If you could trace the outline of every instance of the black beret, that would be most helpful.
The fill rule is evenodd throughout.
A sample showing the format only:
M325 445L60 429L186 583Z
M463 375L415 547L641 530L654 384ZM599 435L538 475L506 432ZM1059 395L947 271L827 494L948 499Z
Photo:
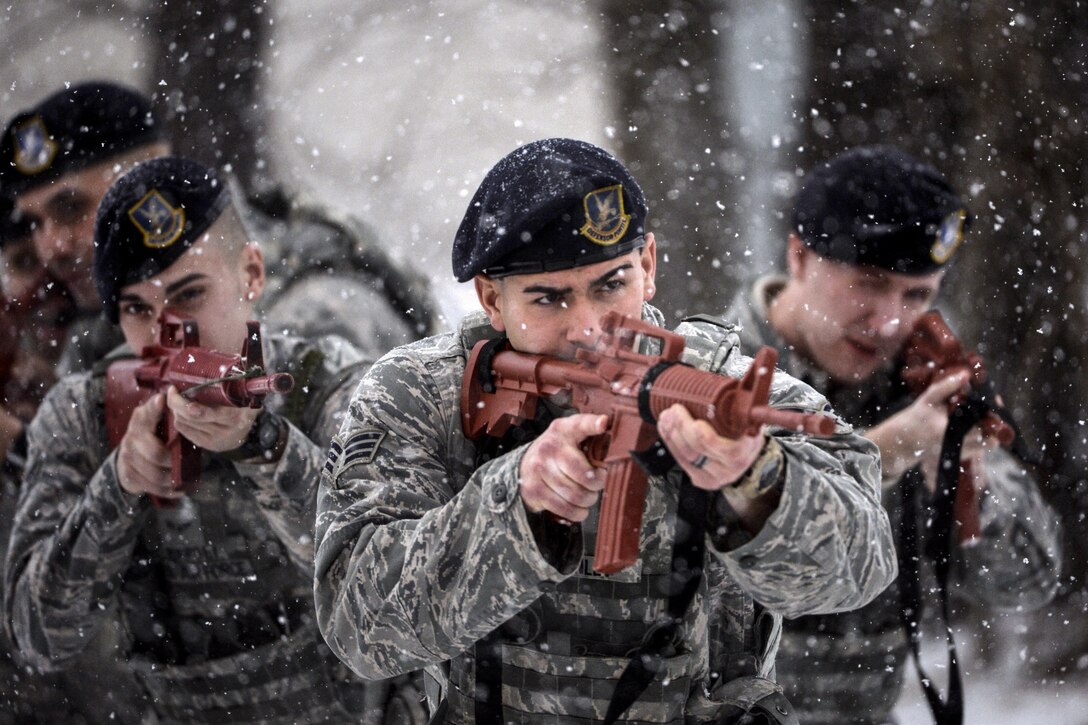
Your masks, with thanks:
M72 171L76 171L134 148L165 139L166 127L155 115L149 98L132 89L108 82L95 81L70 86L46 98L37 105L18 114L9 122L0 141L0 192L11 198Z
M643 193L627 169L605 150L581 141L557 138L531 142L504 157L489 171L476 192L457 231L452 257L454 275L462 283L481 273L496 277L559 270L596 263L623 255L642 245L647 208Z
M872 146L852 148L812 171L804 178L794 206L794 230L805 244L822 256L855 265L867 265L909 274L924 274L942 268L962 241L964 228L970 223L970 217L961 200L944 177L933 167L893 147Z
M102 300L105 313L115 323L118 319L118 296L123 287L151 278L169 267L196 242L219 217L231 201L228 185L212 169L189 159L169 156L149 160L136 165L112 184L99 206L95 225L93 270L96 287Z

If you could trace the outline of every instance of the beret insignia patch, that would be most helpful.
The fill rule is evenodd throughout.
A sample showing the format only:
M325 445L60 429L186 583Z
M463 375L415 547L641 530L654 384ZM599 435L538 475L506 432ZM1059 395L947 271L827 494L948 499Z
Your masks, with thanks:
M170 246L181 236L185 222L184 209L172 207L156 189L152 189L136 204L129 209L128 215L131 221L143 235L144 246L159 249Z
M592 191L582 199L587 223L579 230L582 235L594 242L604 246L612 245L622 238L629 225L631 216L625 213L621 183Z
M959 209L946 216L937 232L936 239L930 250L930 255L933 261L939 264L944 264L950 257L963 240L963 229L967 214L964 209Z
M51 138L41 117L36 116L21 124L13 131L14 145L14 164L18 171L27 175L37 174L46 169L50 166L57 152L57 145Z

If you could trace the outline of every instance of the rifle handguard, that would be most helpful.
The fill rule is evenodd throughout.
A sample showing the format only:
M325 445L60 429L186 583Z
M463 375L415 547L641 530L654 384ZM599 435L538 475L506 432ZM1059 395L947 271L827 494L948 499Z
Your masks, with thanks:
M680 364L685 338L639 320L611 313L601 319L602 336L593 350L580 349L574 361L514 351L492 341L482 341L472 349L463 378L461 404L463 432L472 441L486 435L501 437L512 427L535 417L540 399L564 393L577 412L608 416L607 431L582 443L588 461L607 470L607 480L601 500L594 569L608 575L631 565L637 559L647 475L632 455L649 450L659 438L655 425L660 414L674 404L683 405L694 418L708 421L719 435L734 439L758 433L765 424L824 435L834 432L835 419L821 414L785 411L769 407L768 400L777 354L771 347L760 350L746 374L740 380ZM662 354L648 355L636 352L639 335L660 339Z
M291 392L295 379L288 373L263 374L264 365L259 322L247 321L247 334L240 354L230 354L200 347L196 321L182 319L165 309L159 318L160 342L143 348L140 358L118 360L107 368L105 387L105 418L110 447L117 447L127 431L133 410L154 395L172 386L187 398L203 405L260 408L267 394ZM175 490L190 493L198 486L203 466L201 450L175 430L172 413L167 409L155 432L171 451L172 465L171 469L172 485ZM152 498L159 507L174 506L173 500Z

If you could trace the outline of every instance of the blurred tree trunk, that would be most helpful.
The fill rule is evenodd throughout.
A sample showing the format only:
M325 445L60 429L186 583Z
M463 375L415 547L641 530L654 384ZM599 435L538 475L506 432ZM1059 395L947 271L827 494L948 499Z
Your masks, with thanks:
M808 0L805 11L811 33L812 85L803 165L806 169L848 147L863 143L892 143L929 160L950 177L976 218L946 282L943 305L966 341L977 346L1029 440L1045 454L1040 476L1047 497L1061 514L1065 528L1066 575L1058 603L1033 617L1031 639L1022 643L1041 670L1070 671L1088 649L1088 631L1078 625L1086 610L1088 485L1086 481L1088 393L1084 266L1088 229L1085 195L1088 185L1088 81L1085 57L1088 21L1083 3L976 2L972 3L893 2L843 3Z
M720 35L729 23L723 0L677 0L666 4L650 0L600 0L606 84L614 90L616 100L614 149L641 184L650 208L649 230L655 232L659 250L658 301L671 320L686 313L719 311L730 299L719 294L744 274L742 269L733 270L734 262L743 262L743 254L736 253L738 214L733 204L731 139L726 116Z
M148 87L162 94L177 153L222 168L230 168L249 192L260 192L272 183L266 132L268 116L264 101L265 50L268 46L273 11L271 0L182 0L166 3L153 3L150 20L153 66Z

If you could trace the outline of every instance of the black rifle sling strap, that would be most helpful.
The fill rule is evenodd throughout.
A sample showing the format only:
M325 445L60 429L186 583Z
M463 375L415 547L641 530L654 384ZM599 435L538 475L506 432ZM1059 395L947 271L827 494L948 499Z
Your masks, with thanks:
M639 697L654 679L665 657L674 656L680 639L683 617L694 598L702 580L706 540L706 518L713 494L693 486L687 476L683 476L678 495L676 534L671 555L672 571L666 611L644 636L642 644L636 649L616 686L604 721L606 725L614 724ZM649 475L663 475L676 464L666 447L658 443L650 450L634 455ZM733 329L720 318L702 315L685 318L685 322L703 322L728 331Z
M1035 457L1028 449L1008 411L997 404L993 391L972 387L970 394L951 412L941 447L935 492L932 501L932 530L926 541L925 554L933 563L942 616L948 642L949 662L948 697L943 701L932 681L923 670L919 656L920 624L922 605L920 574L920 553L915 497L925 488L919 468L909 470L900 485L903 519L899 554L899 586L902 622L927 701L938 725L960 725L963 721L963 689L948 607L948 580L951 562L955 499L961 471L960 459L964 438L989 412L995 413L1013 428L1016 434L1012 451L1022 459L1031 462Z
M898 580L901 621L912 653L919 679L930 708L938 725L959 725L963 720L962 686L954 640L948 618L947 595L947 567L944 567L944 576L937 574L937 586L948 643L949 660L948 671L948 697L945 701L921 665L920 650L922 603L920 577L920 550L918 538L918 516L914 501L924 488L923 476L918 467L909 470L899 482L903 516L898 552L899 574Z
M672 553L672 571L667 610L647 633L639 647L632 655L615 688L604 722L608 725L615 723L638 698L654 679L665 657L675 656L680 639L683 616L694 598L702 579L706 537L706 514L709 504L710 492L698 489L684 476L679 491L676 532Z

